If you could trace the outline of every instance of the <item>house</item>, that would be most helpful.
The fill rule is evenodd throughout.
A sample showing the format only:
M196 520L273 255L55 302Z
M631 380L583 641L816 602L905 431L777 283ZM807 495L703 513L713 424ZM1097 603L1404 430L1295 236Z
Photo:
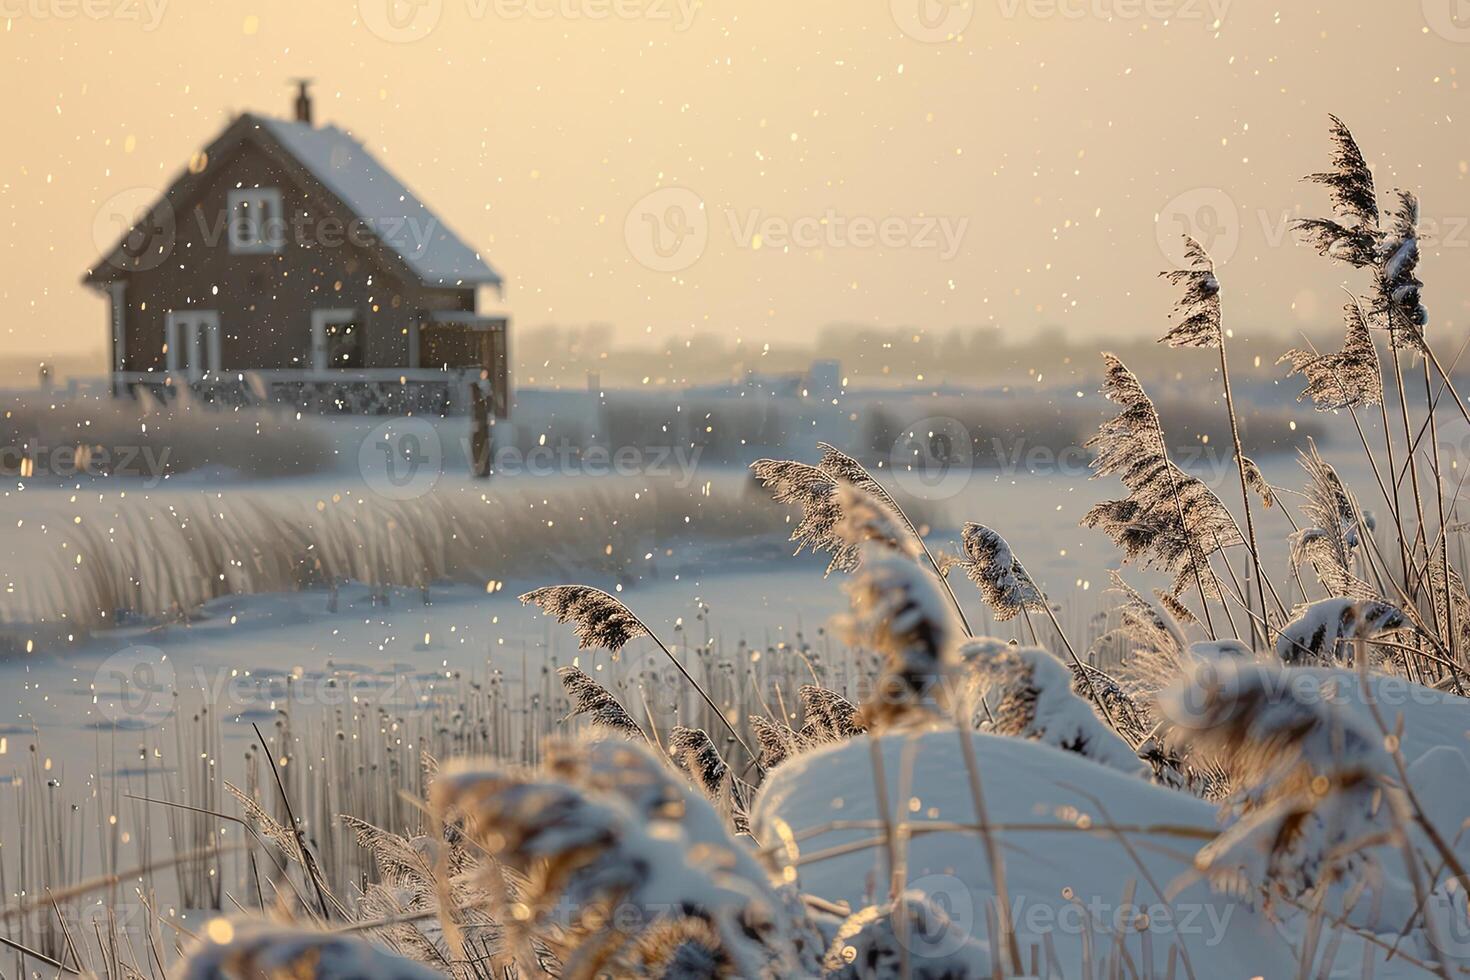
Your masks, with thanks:
M313 411L462 413L473 403L469 386L476 383L502 418L510 406L506 315L499 312L502 281L498 273L350 135L335 126L314 126L310 91L302 81L292 120L243 113L209 144L150 208L121 222L130 224L119 243L84 276L84 284L108 296L112 389L119 396L144 387L165 398L184 385L205 399L229 401L260 394Z

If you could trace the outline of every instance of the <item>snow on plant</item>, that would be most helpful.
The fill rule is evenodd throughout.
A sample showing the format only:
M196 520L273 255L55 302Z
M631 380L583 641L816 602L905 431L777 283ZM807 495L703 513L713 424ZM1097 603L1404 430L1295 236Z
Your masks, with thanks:
M1396 791L1389 777L1393 768L1381 737L1340 708L1320 680L1292 669L1229 658L1203 662L1163 698L1164 711L1197 753L1216 759L1237 787L1226 808L1231 821L1223 835L1200 851L1195 866L1225 882L1261 888L1294 899L1345 867L1347 861L1391 827L1381 796Z
M847 641L877 653L881 658L881 673L862 712L862 722L869 728L895 725L933 716L947 708L946 680L953 665L953 648L958 637L953 615L940 592L936 579L916 563L912 551L873 531L875 525L883 527L879 505L863 491L845 486L845 512L835 531L842 540L859 548L863 556L859 570L845 586L852 612L840 624Z
M687 938L691 931L702 939L704 951L729 964L728 976L783 976L798 968L797 954L782 917L785 907L762 876L742 874L738 845L727 837L695 843L683 819L692 798L656 775L664 766L635 743L618 744L605 757L637 775L635 779L604 771L575 782L577 761L569 759L545 773L526 772L491 763L461 762L446 769L432 786L431 803L441 822L462 827L493 860L483 874L495 876L502 865L525 876L525 884L502 911L502 921L527 944L533 937L551 948L563 965L563 976L646 975L635 959L649 950L681 945L679 941L655 942L652 937L669 928ZM490 894L505 893L504 886L491 885ZM694 920L705 928L691 927L682 920Z
M863 980L867 978L908 976L916 980L976 980L993 975L989 946L977 937L963 933L941 905L923 892L908 890L889 903L862 908L841 922L822 963L827 975L835 980Z
M1390 213L1391 225L1377 245L1375 272L1375 300L1370 313L1382 318L1393 335L1413 347L1423 347L1423 329L1428 321L1428 314L1421 302L1422 282L1417 278L1416 271L1420 256L1418 238L1419 204L1415 195L1407 191L1398 191L1398 206Z
M207 923L203 935L189 947L175 975L181 980L230 980L247 977L292 977L301 980L443 980L443 975L422 964L388 952L358 937L252 920L216 918Z
M842 514L837 499L839 482L829 474L816 467L795 461L763 459L751 464L751 471L778 503L798 505L803 515L791 532L790 540L796 543L796 556L804 547L814 554L825 552L832 556L825 573L853 570L859 561L858 550L838 540L833 531Z
M1148 775L1148 769L1126 742L1100 719L1089 702L1073 693L1074 673L1051 653L1035 647L999 647L982 639L971 656L968 643L959 653L987 683L992 698L992 732L1039 741L1133 775Z
M1282 662L1288 664L1351 662L1353 658L1352 642L1357 639L1373 639L1405 629L1409 624L1402 610L1383 602L1370 599L1352 599L1339 597L1321 600L1299 609L1297 618L1281 630L1277 640L1276 651Z
M992 609L997 621L1004 622L1014 618L1027 610L1042 610L1047 601L1021 563L1015 558L1009 545L998 533L982 525L971 522L964 525L961 538L965 558L960 562L967 576L977 586L986 602Z

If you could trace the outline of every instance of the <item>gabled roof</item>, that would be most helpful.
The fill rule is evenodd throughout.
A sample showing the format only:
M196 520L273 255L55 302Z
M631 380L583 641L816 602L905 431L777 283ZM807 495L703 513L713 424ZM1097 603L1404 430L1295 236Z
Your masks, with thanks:
M325 191L332 203L348 212L343 219L361 219L398 266L425 285L455 288L502 284L499 274L348 133L334 126L314 127L307 124L247 114L238 117L207 149L207 160L222 159L241 142L253 141L297 168ZM212 169L203 173L184 172L168 189L145 220L150 220L166 205L178 214L213 178ZM121 253L126 237L89 272L84 281L96 286L130 264Z
M362 219L368 222L386 244L393 248L426 284L447 286L488 284L500 285L501 277L350 135L334 126L315 127L302 123L257 116L257 120L283 148Z

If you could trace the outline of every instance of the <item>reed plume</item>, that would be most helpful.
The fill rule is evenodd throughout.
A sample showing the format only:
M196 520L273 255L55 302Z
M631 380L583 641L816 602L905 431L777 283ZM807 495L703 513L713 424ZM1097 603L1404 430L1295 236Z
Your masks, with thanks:
M833 531L842 514L837 499L839 484L836 478L816 467L790 460L761 459L751 464L751 471L778 503L795 505L801 508L801 518L792 531L789 539L796 543L795 555L799 555L804 547L814 554L827 553L831 555L825 574L829 575L834 571L853 571L860 561L859 550L840 541Z
M619 599L599 589L581 585L563 585L539 588L518 597L523 605L535 605L556 618L559 623L573 623L580 649L607 648L616 658L624 646L635 637L645 636L655 643L751 758L760 765L757 754L749 748L719 706L662 641Z
M1251 505L1252 474L1248 473L1233 395L1221 306L1221 288L1213 260L1196 240L1186 234L1184 238L1187 268L1160 273L1173 285L1184 289L1173 310L1175 325L1158 341L1170 347L1212 348L1218 351L1222 384L1239 478L1249 556L1244 602L1251 621L1251 637L1254 644L1258 623L1269 646L1270 628L1265 594L1270 585L1261 575L1259 550ZM1258 621L1253 612L1252 583L1260 594L1261 614Z
M568 665L558 669L557 673L568 696L572 702L573 710L569 716L586 715L593 724L614 731L631 738L644 738L645 733L616 698L589 675L576 666Z
M1087 446L1097 451L1092 466L1096 476L1118 475L1130 493L1125 498L1096 504L1082 519L1083 526L1101 529L1124 551L1125 560L1138 561L1143 568L1156 567L1173 575L1169 591L1176 598L1192 581L1200 595L1207 626L1209 622L1209 600L1222 600L1222 592L1209 563L1209 554L1244 541L1227 509L1207 486L1169 460L1159 413L1137 379L1114 354L1103 354L1108 368L1102 394L1123 408L1119 415L1103 423Z
M998 622L1008 621L1028 610L1044 610L1046 599L1012 551L1008 543L995 531L976 523L968 522L963 526L961 538L964 558L959 561L967 576L977 587Z
M1362 518L1356 500L1342 482L1335 469L1322 458L1313 441L1309 441L1307 450L1300 453L1301 464L1309 476L1301 509L1308 523L1292 536L1291 558L1295 565L1311 564L1316 570L1319 580L1330 596L1363 599L1377 598L1377 592L1358 576L1354 569L1357 552L1362 543L1360 533Z
M676 725L669 731L668 744L669 755L677 768L691 778L706 795L717 800L724 791L725 782L730 776L730 770L707 733L701 729L692 729Z
M840 694L808 683L799 689L799 697L804 709L804 721L799 734L810 743L845 740L863 733L865 729L858 720L859 708Z
M1293 349L1282 355L1277 363L1291 363L1291 374L1301 374L1307 381L1298 401L1310 398L1319 412L1381 405L1384 397L1383 380L1367 316L1356 297L1343 306L1347 332L1342 348L1336 352L1319 354L1309 350Z
M1261 499L1263 507L1268 509L1274 506L1276 502L1276 489L1270 485L1256 462L1247 456L1239 455L1236 460L1246 481L1247 488L1258 495Z
M446 769L431 787L431 803L443 824L458 825L495 861L484 873L506 866L524 876L526 882L514 908L505 910L507 923L553 946L564 966L563 976L627 975L633 971L628 959L642 956L636 941L652 927L683 919L698 920L739 976L772 977L795 967L795 956L781 916L783 907L752 862L738 859L740 846L726 836L712 842L709 820L685 826L694 799L656 775L664 765L631 741L590 759L560 755L545 775L486 763L460 762ZM609 763L629 769L632 776L607 771Z
M1393 770L1381 738L1336 706L1326 693L1294 681L1293 669L1226 659L1203 664L1163 698L1164 711L1197 753L1218 763L1237 787L1226 809L1232 822L1221 836L1197 853L1195 865L1220 885L1238 890L1257 889L1295 899L1331 875L1338 875L1361 847L1361 841L1387 829L1380 794L1398 792L1385 777Z
M646 626L617 598L600 589L581 585L561 585L540 588L521 595L518 600L524 605L535 605L562 624L571 623L579 642L579 649L606 649L616 657L627 643L637 637L650 635Z
M777 502L800 505L803 517L791 534L799 555L803 545L814 553L825 552L833 555L827 570L853 571L861 564L861 541L878 533L895 546L922 556L934 572L953 606L965 633L971 632L962 607L947 579L948 563L942 564L929 549L919 529L896 500L859 461L828 443L817 443L822 456L815 468L795 461L763 459L751 464L751 470ZM844 500L850 505L855 500L864 500L869 528L867 536L839 535L837 528L846 516ZM858 490L858 497L842 492L846 486Z
M873 563L851 582L847 589L853 610L845 625L849 641L875 651L882 657L880 676L875 679L874 694L862 708L861 722L869 729L930 718L943 709L944 691L943 680L950 666L950 649L954 634L950 617L928 577L911 564L889 559Z
M1336 218L1312 218L1296 220L1295 227L1321 255L1362 268L1373 266L1378 258L1380 213L1372 174L1358 145L1347 126L1337 116L1331 115L1330 135L1333 145L1332 170L1310 175L1303 179L1327 186Z
M1161 276L1173 285L1184 287L1183 294L1176 302L1173 312L1176 324L1158 341L1170 347L1221 348L1224 342L1219 281L1212 260L1206 251L1195 239L1187 235L1184 239L1187 268L1162 272Z
M1418 237L1419 205L1416 195L1407 191L1397 191L1398 204L1389 214L1390 224L1379 243L1374 271L1375 297L1370 313L1381 318L1399 345L1422 351L1425 347L1424 329L1429 319L1421 298L1423 284L1418 278L1416 272L1420 256Z

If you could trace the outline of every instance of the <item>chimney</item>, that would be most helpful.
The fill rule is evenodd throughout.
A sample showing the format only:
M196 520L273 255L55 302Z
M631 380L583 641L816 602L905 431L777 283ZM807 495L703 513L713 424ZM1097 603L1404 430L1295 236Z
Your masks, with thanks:
M311 126L313 122L312 118L313 110L309 86L313 83L311 79L302 78L294 80L299 89L295 104L295 121Z

